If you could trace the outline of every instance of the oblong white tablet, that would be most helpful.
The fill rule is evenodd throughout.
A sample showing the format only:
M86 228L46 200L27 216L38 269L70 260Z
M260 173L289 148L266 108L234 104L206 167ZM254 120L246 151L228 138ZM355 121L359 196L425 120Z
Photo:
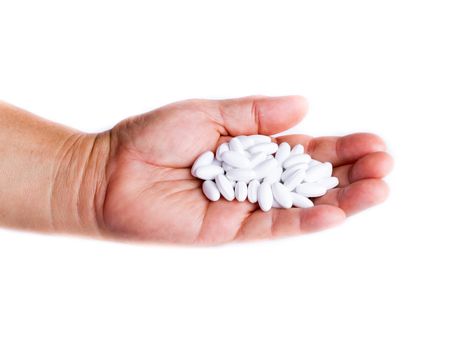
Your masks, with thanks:
M284 181L284 185L291 191L292 191L303 181L306 176L306 170L302 169L300 169L291 175Z
M295 188L295 192L296 192L305 196L309 198L310 197L316 197L323 196L327 191L325 187L316 183L302 183Z
M282 142L278 147L278 149L275 155L275 157L278 162L278 164L282 166L282 164L290 155L291 149L290 145L286 142Z
M235 137L236 138L232 138L229 142L229 147L231 151L239 152L244 153L244 149L243 145L239 139Z
M290 167L283 172L281 176L281 180L284 182L288 177L297 171L301 169L305 170L308 168L308 164L306 163L300 163Z
M214 179L217 175L225 173L222 167L214 165L205 165L207 166L202 166L197 168L195 172L195 177L199 178L203 180L210 180Z
M270 142L268 143L262 143L256 144L248 148L248 152L253 153L251 154L261 152L267 154L271 154L275 153L278 149L278 145L276 143Z
M239 152L233 151L228 151L223 153L221 157L223 162L224 162L233 167L240 168L249 168L250 166L250 162L248 158L243 154Z
M302 144L298 144L294 146L291 150L291 155L303 154L304 152L304 146Z
M309 168L306 173L305 181L308 182L316 182L325 178L331 177L332 175L332 164L328 162L318 164L314 166Z
M266 154L262 152L259 152L254 154L250 157L251 166L249 167L254 168L262 162L267 159L267 155Z
M245 182L239 181L238 181L235 186L235 197L237 200L241 202L246 200L247 196L247 185Z
M272 191L274 199L280 204L282 208L291 208L293 203L291 194L290 193L289 189L282 184L278 182L277 182L272 185Z
M205 196L211 201L218 201L220 198L220 193L215 183L216 182L214 182L210 180L207 180L203 182L202 189Z
M252 135L248 136L250 139L254 144L263 143L267 143L271 142L271 137L270 137L266 135Z
M246 182L247 183L256 178L256 173L254 170L250 169L239 169L233 168L235 169L228 170L226 174L227 178L230 180Z
M258 193L258 202L261 209L261 210L266 211L265 212L270 210L272 206L273 202L273 195L271 187L271 185L266 183L262 183L259 188Z
M308 164L309 168L310 167L323 163L319 161L314 159L311 159L309 163Z
M311 157L307 154L298 154L296 155L292 155L286 159L283 163L283 166L286 170L287 169L297 164L304 163L308 163L311 159Z
M314 203L308 198L304 196L294 192L291 192L292 199L293 203L293 206L299 208L309 208L314 206Z
M244 149L246 149L254 145L254 140L249 136L241 135L236 137L241 143L242 144Z
M234 188L233 187L231 183L224 174L220 174L218 175L217 175L215 179L217 187L221 194L226 200L231 201L235 198Z
M338 186L339 182L338 178L336 177L327 177L329 178L325 178L318 181L316 183L324 187L328 190Z
M256 203L258 199L258 190L260 186L260 182L257 180L253 180L249 182L248 189L248 198L249 202L254 203Z
M278 167L273 168L268 175L264 178L263 182L269 183L272 184L280 181L283 170L281 166L276 166Z
M226 152L227 151L229 151L229 147L228 143L223 143L217 148L216 153L216 159L220 161L222 161L222 157L221 159L222 154Z
M269 174L272 170L278 166L278 164L275 158L269 158L271 159L267 159L255 167L254 170L256 173L256 178L258 179L262 179L269 175Z
M281 209L282 207L275 199L273 196L272 208L276 208Z
M209 165L213 162L214 156L213 152L209 151L205 151L207 152L202 153L195 161L192 166L191 171L191 173L194 177L195 175L196 169L203 166Z

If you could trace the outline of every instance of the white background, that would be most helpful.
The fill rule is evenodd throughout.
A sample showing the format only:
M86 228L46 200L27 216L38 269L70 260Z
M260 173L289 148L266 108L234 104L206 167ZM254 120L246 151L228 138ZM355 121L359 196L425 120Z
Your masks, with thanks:
M348 219L343 226L320 233L275 241L232 245L215 248L185 248L129 245L67 237L0 230L0 349L9 349L457 349L457 288L456 161L457 73L457 14L452 1L208 1L0 1L0 98L47 118L86 131L100 131L133 114L144 112L169 102L192 97L223 98L254 94L278 95L299 94L307 96L311 105L309 116L295 131L318 135L370 131L385 137L397 164L388 180L392 194L385 204Z

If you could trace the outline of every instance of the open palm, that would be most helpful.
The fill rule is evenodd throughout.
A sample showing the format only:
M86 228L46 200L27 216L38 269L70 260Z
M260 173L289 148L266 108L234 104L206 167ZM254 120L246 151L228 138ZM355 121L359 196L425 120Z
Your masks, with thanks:
M201 191L201 181L190 176L190 168L194 160L205 150L215 150L218 145L233 136L255 134L275 134L290 128L302 119L307 109L306 100L297 96L271 98L255 97L218 101L212 100L192 100L175 103L125 121L111 130L112 149L107 169L107 188L103 208L103 223L108 234L113 238L164 242L217 244L239 239L267 238L316 231L332 226L343 221L346 216L381 202L387 195L387 187L381 178L389 172L392 162L381 139L373 134L355 134L342 137L327 137L313 138L302 135L281 136L275 140L279 143L285 141L292 145L303 144L306 152L316 159L334 163L334 175L340 179L340 186L315 201L316 206L308 209L273 209L268 212L262 212L257 205L248 202L226 201L209 202Z

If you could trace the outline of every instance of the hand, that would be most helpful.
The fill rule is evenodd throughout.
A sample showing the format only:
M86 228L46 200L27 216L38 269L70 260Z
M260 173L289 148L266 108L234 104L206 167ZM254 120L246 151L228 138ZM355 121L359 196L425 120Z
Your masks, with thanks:
M255 97L219 101L192 100L175 103L137 117L129 119L116 126L111 132L111 150L107 163L105 196L100 209L98 221L107 237L119 239L184 243L218 244L238 240L277 237L321 230L341 223L346 216L380 203L387 197L388 188L381 178L389 172L392 166L392 159L385 151L385 145L379 137L371 134L355 134L342 137L324 137L314 138L302 135L281 136L275 140L279 143L287 140L292 146L300 142L314 159L329 161L335 166L333 175L339 177L340 185L315 201L316 207L305 209L273 209L268 212L262 212L257 205L248 202L208 201L201 191L201 181L190 176L190 167L198 155L207 150L215 150L218 145L236 135L263 134L272 135L288 129L299 122L307 111L306 101L302 97L292 96L275 98Z

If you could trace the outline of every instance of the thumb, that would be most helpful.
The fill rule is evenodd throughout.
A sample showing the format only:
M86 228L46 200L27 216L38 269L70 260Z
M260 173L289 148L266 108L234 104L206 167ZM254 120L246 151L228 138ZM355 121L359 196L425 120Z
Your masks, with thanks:
M288 129L295 125L302 120L308 109L308 105L306 99L301 96L288 96L274 97L252 96L235 99L222 100L218 101L218 109L222 116L224 127L230 135L235 136L245 134L263 134L270 135L278 133Z

